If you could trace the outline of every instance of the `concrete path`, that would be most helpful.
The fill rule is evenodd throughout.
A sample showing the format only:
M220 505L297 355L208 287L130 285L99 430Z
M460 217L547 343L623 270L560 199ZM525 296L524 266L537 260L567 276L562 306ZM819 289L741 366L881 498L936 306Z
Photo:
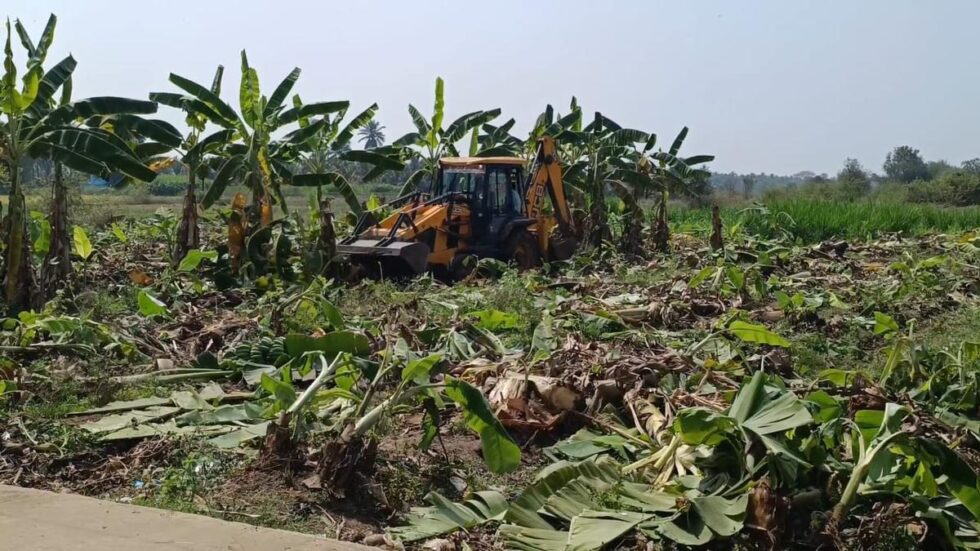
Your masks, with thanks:
M0 550L35 551L111 551L147 550L244 551L273 551L280 550L303 551L378 550L370 547L303 534L254 526L202 516L123 504L67 494L0 485Z

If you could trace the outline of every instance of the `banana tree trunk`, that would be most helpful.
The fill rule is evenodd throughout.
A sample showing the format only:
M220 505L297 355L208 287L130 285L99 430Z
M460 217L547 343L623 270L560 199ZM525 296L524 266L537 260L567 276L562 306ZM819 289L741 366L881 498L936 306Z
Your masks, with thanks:
M21 167L19 160L11 163L9 206L5 225L7 238L6 243L3 281L4 297L8 312L13 313L31 309L37 295L35 277L32 263L30 235L28 231L26 201L20 186Z
M717 205L712 205L712 232L710 238L710 245L713 250L717 251L723 249L724 245L722 235L722 223L719 208Z
M643 235L644 216L642 208L636 202L635 197L628 203L623 224L623 233L620 243L620 251L627 255L638 256L643 256Z
M264 178L261 173L257 162L256 161L249 177L249 186L252 192L252 206L247 225L251 226L256 217L258 220L258 227L262 228L266 227L271 223L272 217L271 199L268 194Z
M196 182L195 167L189 167L189 181L184 199L181 220L178 229L176 244L172 260L175 265L179 263L191 249L197 249L200 245L200 234L196 196Z
M329 200L320 200L319 218L320 226L317 244L323 259L323 266L326 267L336 254L336 237L333 225L333 215L329 207L330 203Z
M61 288L70 281L72 270L70 254L71 240L68 229L68 192L64 181L63 168L60 162L55 162L52 204L49 219L51 230L51 237L50 246L41 268L41 277L44 296L49 297L57 290Z
M608 224L608 213L605 200L605 187L604 183L598 176L597 160L593 162L593 173L591 189L591 208L588 216L587 225L589 229L588 236L588 243L590 247L599 250L605 241L611 238L610 230Z
M653 224L653 228L652 235L654 247L657 251L664 252L669 252L669 239L670 235L667 217L667 205L668 197L666 192L662 192L656 215Z

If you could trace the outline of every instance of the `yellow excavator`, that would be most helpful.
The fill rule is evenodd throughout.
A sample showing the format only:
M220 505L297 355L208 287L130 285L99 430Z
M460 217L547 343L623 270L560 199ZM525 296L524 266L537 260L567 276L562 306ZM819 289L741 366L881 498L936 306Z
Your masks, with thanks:
M471 272L479 258L492 258L515 263L521 270L538 265L544 260L565 260L573 254L578 245L577 231L567 202L554 138L545 136L538 140L536 152L525 177L526 160L521 157L449 157L440 159L437 176L430 192L414 192L388 203L399 210L379 221L369 212L360 216L352 236L340 242L337 248L338 255L349 260L353 269L371 277L395 277L418 274L428 270L451 279L459 279ZM550 208L546 209L544 197L550 198Z

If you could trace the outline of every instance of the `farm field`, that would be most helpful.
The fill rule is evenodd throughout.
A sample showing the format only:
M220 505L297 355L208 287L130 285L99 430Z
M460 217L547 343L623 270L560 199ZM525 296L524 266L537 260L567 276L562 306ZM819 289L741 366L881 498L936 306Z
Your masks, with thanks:
M339 537L350 541L415 544L441 539L476 549L530 544L543 537L575 538L577 524L623 515L638 522L602 524L622 548L642 547L646 541L689 545L724 539L751 548L774 536L783 546L832 537L844 546L886 541L906 547L950 537L932 529L937 518L958 541L971 541L971 495L980 458L977 433L980 237L974 232L817 243L762 238L736 227L726 235L725 249L711 253L704 233L674 234L671 254L636 263L610 253L584 256L527 273L491 263L469 280L450 287L428 277L403 283L366 281L350 287L315 278L309 285L277 279L220 290L209 255L196 255L176 269L168 267L158 219L143 218L91 233L92 256L77 264L82 292L57 297L42 312L8 320L0 334L5 352L4 445L0 482L94 496ZM268 428L328 363L334 368L309 407L285 456L270 456ZM528 499L562 504L561 514L527 518ZM353 456L327 472L322 466L338 445ZM859 466L901 457L891 475ZM914 500L931 496L938 517L923 517ZM366 418L373 423L362 439L342 436ZM210 232L201 250L220 248L221 232Z
M622 124L572 97L520 124L500 108L460 109L438 76L424 110L410 104L401 114L407 134L386 137L377 102L313 98L299 87L299 67L270 82L241 50L232 79L220 64L202 80L161 71L141 97L74 97L75 57L52 48L58 18L51 14L43 27L8 20L0 81L0 444L0 483L207 516L393 550L448 551L569 551L718 549L967 550L980 546L980 157L953 164L903 144L887 152L880 176L849 157L836 175L715 172L715 154L693 153L687 125L663 134ZM713 143L752 138L714 128Z

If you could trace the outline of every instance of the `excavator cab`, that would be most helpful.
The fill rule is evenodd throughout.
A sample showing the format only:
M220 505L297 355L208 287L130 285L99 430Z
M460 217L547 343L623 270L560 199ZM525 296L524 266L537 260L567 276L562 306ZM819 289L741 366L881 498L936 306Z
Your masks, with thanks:
M433 194L437 196L447 196L450 201L467 208L469 213L470 236L473 248L480 249L487 254L497 253L502 237L501 233L514 220L524 217L523 182L524 162L521 158L500 157L496 158L448 158L441 161L437 184Z
M415 275L429 269L455 279L466 276L479 258L495 258L516 263L522 269L539 265L543 259L562 260L570 257L578 243L575 228L566 201L554 139L546 137L539 139L537 151L529 164L523 157L451 157L440 159L438 172L428 192L414 192L399 198L388 205L399 209L379 222L369 212L361 216L352 236L339 243L338 253L348 258L353 266L373 276ZM547 194L552 208L545 212L543 202Z

